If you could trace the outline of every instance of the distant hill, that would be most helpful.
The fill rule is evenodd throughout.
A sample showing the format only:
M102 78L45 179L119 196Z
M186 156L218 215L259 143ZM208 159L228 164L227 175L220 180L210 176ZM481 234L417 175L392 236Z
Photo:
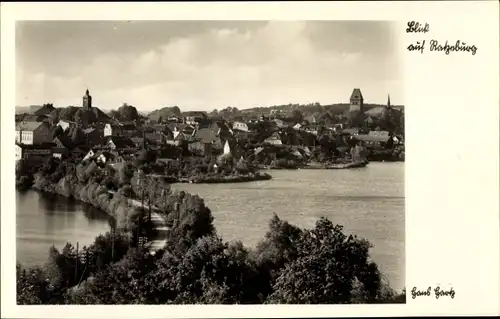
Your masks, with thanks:
M175 106L171 107L166 107L159 109L153 111L148 114L147 115L148 118L154 121L158 121L159 118L166 119L172 116L177 116L181 115L181 111L178 106Z

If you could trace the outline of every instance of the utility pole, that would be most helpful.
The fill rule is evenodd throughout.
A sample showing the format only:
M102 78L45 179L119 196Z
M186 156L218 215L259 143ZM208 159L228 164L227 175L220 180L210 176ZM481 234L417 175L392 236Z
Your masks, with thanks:
M114 252L115 236L115 227L117 226L113 225L112 230L112 234L111 232L112 236L112 262L114 262Z
M79 255L79 243L77 240L76 247L76 251L75 268L75 283L78 278L78 271Z

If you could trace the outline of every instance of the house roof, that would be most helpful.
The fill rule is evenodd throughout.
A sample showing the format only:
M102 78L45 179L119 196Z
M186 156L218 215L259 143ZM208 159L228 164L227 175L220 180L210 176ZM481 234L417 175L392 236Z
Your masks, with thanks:
M368 134L368 135L373 136L382 136L386 138L389 138L389 132L387 131L370 131Z
M265 149L263 147L259 147L254 150L254 154L256 155L263 151Z
M371 142L387 142L389 138L388 136L376 136L364 134L360 135L356 135L355 137L357 140Z
M83 133L88 134L93 133L91 132L95 131L95 128L85 128L87 129L82 129L82 131Z
M21 131L19 130L26 131L32 131L36 130L39 126L43 125L47 125L43 123L45 122L27 121L23 121L16 124L16 131Z
M59 144L63 147L67 149L72 149L74 146L73 142L71 140L68 136L62 135L60 135L54 138L54 143Z
M105 150L101 150L99 151L98 151L94 153L94 157L98 157L102 155L103 155L107 158L115 158L116 156L117 155L113 153Z
M115 145L117 148L121 148L134 147L135 145L131 138L123 136L111 136L107 139L106 144L110 142L108 141L112 141Z
M359 129L357 128L350 128L342 130L342 132L347 133L353 135L359 134Z
M276 131L274 132L265 139L265 140L272 139L281 139L281 138L280 134Z
M355 88L352 93L350 98L352 101L352 99L356 100L361 99L362 101L363 97L362 94L359 88Z
M155 141L159 141L166 138L165 134L158 132L149 132L144 134L147 140Z
M194 136L195 138L196 139L201 141L204 143L211 143L217 140L217 138L216 134L212 129L208 128L203 128L198 130L197 130Z

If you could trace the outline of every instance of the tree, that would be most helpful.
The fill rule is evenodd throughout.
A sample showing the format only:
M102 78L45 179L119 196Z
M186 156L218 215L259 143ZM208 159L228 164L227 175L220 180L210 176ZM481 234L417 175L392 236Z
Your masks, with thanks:
M47 304L53 301L51 290L52 288L46 274L42 268L36 267L25 269L18 263L16 266L16 296L17 304L24 305Z
M123 105L117 109L118 113L117 119L123 121L131 121L136 120L140 117L139 116L137 109L133 106L126 103L123 103Z
M357 291L361 290L366 301L375 301L379 295L381 278L376 264L370 261L368 251L371 246L369 242L351 235L347 236L342 232L343 228L339 225L334 226L332 222L325 218L321 218L316 224L315 228L302 233L296 245L297 253L297 258L286 265L279 275L273 287L273 293L269 296L267 303L348 303L352 301L353 295L354 283L358 283Z
M298 123L302 122L304 118L303 119L303 114L298 110L296 109L292 111L292 115L291 117L293 120L294 121Z

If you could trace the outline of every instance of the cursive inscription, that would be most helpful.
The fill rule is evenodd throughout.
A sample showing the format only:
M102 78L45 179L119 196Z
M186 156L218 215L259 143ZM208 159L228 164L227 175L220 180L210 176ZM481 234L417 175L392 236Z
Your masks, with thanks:
M411 32L418 33L425 33L429 32L429 24L427 23L424 24L426 25L423 25L418 22L414 21L411 21L407 23L407 27L408 26L406 30L407 33L413 33Z
M454 291L453 287L448 288L450 289L444 290L439 286L433 289L433 288L429 286L428 288L424 289L418 289L417 287L413 287L411 291L411 295L412 299L416 299L418 297L429 297L433 296L437 299L438 299L442 297L450 297L448 298L454 299L455 295L455 291Z
M458 40L456 42L449 44L447 40L443 42L439 42L438 40L433 39L429 41L428 51L433 52L442 52L448 56L451 52L468 52L475 56L478 49L475 45L467 45L464 41ZM430 28L429 24L426 21L425 25L415 21L408 21L407 26L406 33L425 33L429 32ZM423 54L426 49L426 40L424 39L408 45L406 49L411 52L415 51Z

